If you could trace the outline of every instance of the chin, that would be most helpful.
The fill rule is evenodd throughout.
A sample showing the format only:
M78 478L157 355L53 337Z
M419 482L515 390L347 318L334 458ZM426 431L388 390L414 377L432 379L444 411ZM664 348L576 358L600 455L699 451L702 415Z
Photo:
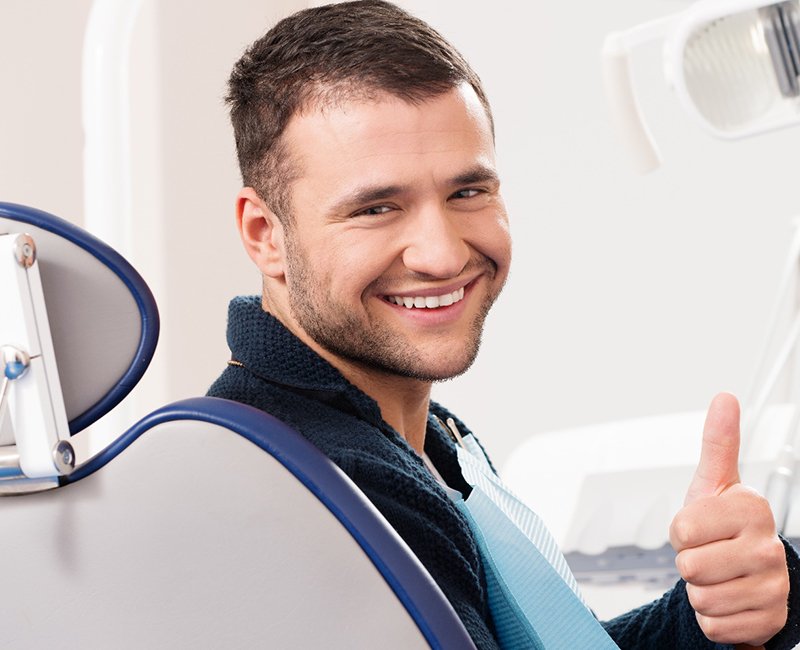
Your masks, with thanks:
M401 369L396 367L395 371L401 371L397 374L402 374L406 376L428 382L443 382L454 378L465 373L472 365L477 355L477 348L473 354L459 360L450 359L448 363L442 363L440 359L438 363L424 364L418 364L412 367L408 367Z

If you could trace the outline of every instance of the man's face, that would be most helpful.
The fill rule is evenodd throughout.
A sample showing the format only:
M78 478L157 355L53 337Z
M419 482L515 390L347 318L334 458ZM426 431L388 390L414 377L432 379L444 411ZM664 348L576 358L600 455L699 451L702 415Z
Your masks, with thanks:
M285 300L289 305L278 305L279 316L299 336L334 363L355 365L359 370L432 381L451 377L466 371L477 353L484 320L507 276L510 259L508 224L495 167L494 146L487 116L473 90L466 85L417 105L386 95L374 102L358 101L295 115L283 135L300 173L290 190L293 224L286 229Z

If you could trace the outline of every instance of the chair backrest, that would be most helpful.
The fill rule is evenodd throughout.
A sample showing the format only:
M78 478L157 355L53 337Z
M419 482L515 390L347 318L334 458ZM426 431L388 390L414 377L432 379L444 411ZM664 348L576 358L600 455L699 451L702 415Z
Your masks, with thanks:
M347 476L299 434L271 416L250 407L214 398L197 398L169 405L146 416L97 456L82 462L53 489L0 500L0 526L4 532L0 565L6 595L0 615L5 647L160 648L474 648L453 608L410 550ZM128 379L146 364L155 321L139 282L108 282L107 290L141 294L132 301L141 317L133 327L134 355L118 365ZM71 317L68 303L50 313L57 358L81 359L80 350L58 350L64 345L82 346L81 336L63 338L61 320ZM118 400L109 386L94 386L95 403L86 399L76 415L101 411L96 402ZM16 211L27 215L25 207L0 205L0 233L14 227ZM71 366L60 374L82 382L80 371ZM47 267L42 263L42 283L49 304ZM37 213L53 233L54 217ZM15 221L27 230L31 224L22 219ZM94 244L84 232L82 243Z

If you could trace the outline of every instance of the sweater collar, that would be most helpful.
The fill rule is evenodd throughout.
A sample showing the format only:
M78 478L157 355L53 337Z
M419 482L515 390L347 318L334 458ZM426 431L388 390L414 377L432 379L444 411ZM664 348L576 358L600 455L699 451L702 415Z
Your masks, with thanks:
M261 379L303 391L326 394L325 401L344 400L361 417L377 425L384 425L377 402L348 381L337 369L299 339L271 314L262 309L260 296L238 296L229 303L227 339L232 354L232 358Z

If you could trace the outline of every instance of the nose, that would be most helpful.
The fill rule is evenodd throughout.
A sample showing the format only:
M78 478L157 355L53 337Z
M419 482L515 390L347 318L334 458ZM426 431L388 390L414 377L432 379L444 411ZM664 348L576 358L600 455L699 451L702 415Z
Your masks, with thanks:
M420 211L415 219L409 221L406 236L407 244L403 251L402 259L406 269L421 275L442 279L458 276L468 263L471 255L470 248L464 238L463 225L458 221L466 219L464 214L452 215L445 209L438 207Z

